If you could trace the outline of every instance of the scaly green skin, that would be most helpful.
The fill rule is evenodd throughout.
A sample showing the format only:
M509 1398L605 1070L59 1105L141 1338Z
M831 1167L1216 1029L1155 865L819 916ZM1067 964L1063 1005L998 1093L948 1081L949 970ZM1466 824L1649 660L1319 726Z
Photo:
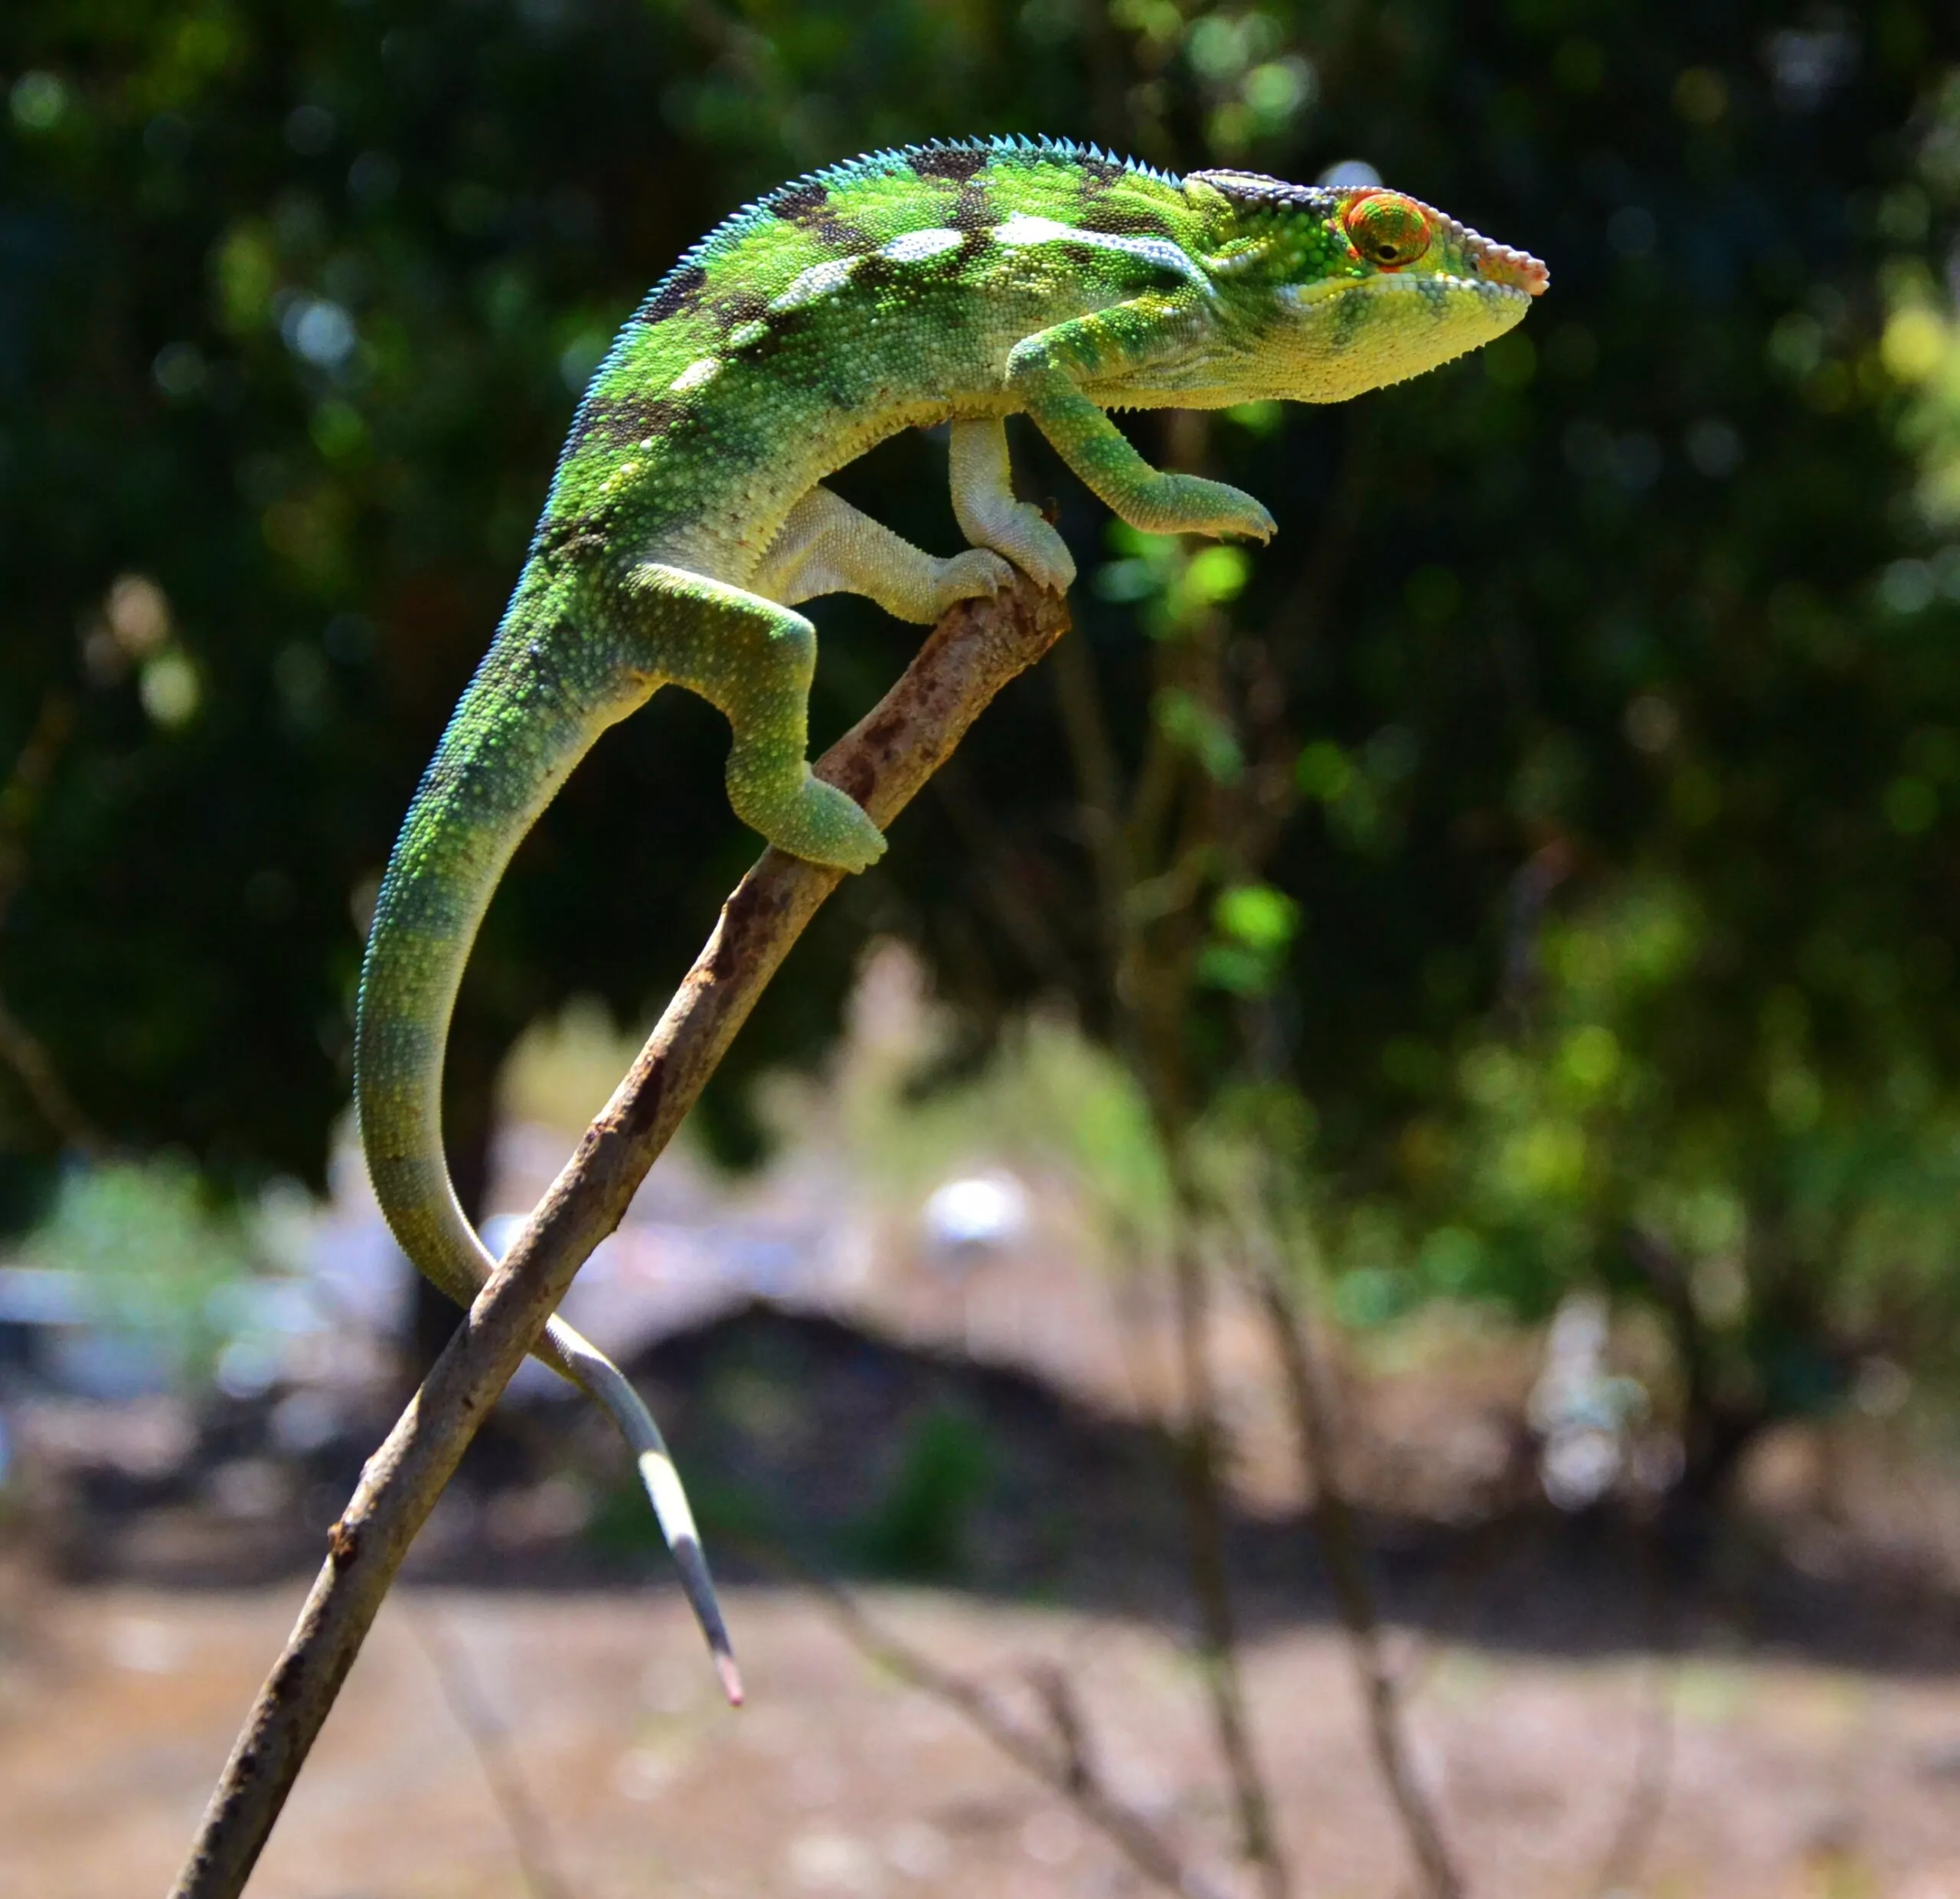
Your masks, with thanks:
M1152 469L1107 418L1111 408L1341 399L1429 369L1510 328L1546 284L1543 266L1395 194L1295 186L1220 171L1177 178L1068 144L998 140L874 155L787 185L730 219L680 262L625 327L580 405L516 594L413 801L384 882L367 950L357 1047L362 1137L379 1200L408 1256L451 1296L467 1305L492 1265L450 1188L439 1141L442 1051L461 970L482 915L517 843L599 734L668 682L694 689L726 714L733 735L727 779L733 809L778 847L818 862L861 870L883 851L884 838L847 795L812 780L804 759L815 631L791 604L829 590L864 592L903 619L929 623L956 599L997 591L1017 566L1045 587L1065 588L1074 564L1052 528L1011 492L1003 417L1025 412L1089 488L1137 528L1267 538L1275 524L1256 499L1223 483ZM903 427L950 422L953 501L969 550L936 560L858 513L819 485L823 477ZM640 1453L668 1528L691 1538L657 1433L616 1370L556 1320L539 1355L605 1402ZM1419 256L1394 249L1413 231Z

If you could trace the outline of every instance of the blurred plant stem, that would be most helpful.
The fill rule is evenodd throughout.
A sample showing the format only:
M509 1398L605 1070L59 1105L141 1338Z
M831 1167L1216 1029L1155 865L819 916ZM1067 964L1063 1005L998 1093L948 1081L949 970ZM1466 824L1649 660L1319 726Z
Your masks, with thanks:
M1058 656L1056 681L1077 778L1099 901L1099 936L1108 964L1118 1048L1144 1092L1172 1179L1173 1198L1169 1250L1184 1409L1178 1459L1191 1580L1200 1630L1204 1677L1219 1750L1231 1782L1242 1855L1254 1867L1268 1899L1284 1899L1292 1886L1273 1825L1272 1800L1252 1742L1243 1686L1224 1531L1219 1466L1221 1436L1209 1356L1209 1283L1186 1146L1190 1118L1180 1047L1182 1009L1189 999L1193 945L1181 924L1191 910L1194 890L1162 906L1155 930L1139 927L1143 902L1148 875L1181 778L1178 756L1161 722L1154 721L1127 801L1088 656L1079 646Z
M509 1837L531 1899L573 1899L573 1888L560 1874L547 1825L527 1784L508 1727L487 1698L463 1646L436 1611L403 1603L403 1620L430 1663L445 1702L472 1747Z
M1673 1598L1662 1524L1653 1518L1638 1525L1645 1661L1642 1672L1635 1757L1621 1817L1589 1888L1586 1899L1607 1899L1637 1890L1665 1809L1675 1761L1675 1702L1681 1671L1681 1633Z
M1236 1256L1265 1318L1282 1374L1314 1530L1326 1564L1366 1713L1371 1749L1417 1865L1426 1899L1460 1899L1465 1890L1438 1819L1410 1756L1398 1677L1385 1658L1379 1613L1354 1511L1341 1479L1338 1438L1304 1309L1285 1274L1272 1237L1282 1233L1284 1211L1269 1156L1261 1156L1267 1217Z
M106 1146L96 1129L71 1094L42 1043L21 1025L3 999L0 999L0 1061L8 1067L39 1113L67 1149L85 1157L95 1158L106 1152Z
M1232 1780L1243 1855L1253 1865L1268 1899L1286 1899L1292 1882L1276 1829L1271 1795L1254 1749L1243 1685L1226 1537L1221 1468L1226 1449L1210 1357L1210 1285L1196 1204L1187 1194L1187 1178L1178 1181L1171 1245L1184 1407L1180 1470L1186 1513L1190 1570L1204 1641L1203 1671L1220 1751ZM1173 1146L1174 1172L1185 1175Z
M1048 1718L1051 1733L1044 1736L1017 1716L983 1684L947 1670L871 1615L856 1593L832 1579L815 1574L781 1543L751 1535L730 1538L763 1568L791 1578L820 1600L840 1632L861 1655L903 1683L952 1708L996 1747L1064 1799L1115 1845L1139 1874L1185 1899L1230 1899L1221 1884L1190 1864L1171 1839L1109 1786L1091 1745L1086 1715L1073 1679L1051 1663L1034 1663L1021 1672Z
M1193 1135L1204 1106L1189 1054L1209 924L1204 898L1256 881L1295 805L1295 740L1285 724L1285 687L1267 639L1232 637L1223 614L1197 590L1187 590L1158 646L1155 704L1194 706L1213 742L1191 743L1190 726L1156 716L1126 789L1086 651L1068 649L1054 671L1093 869L1115 1043L1147 1100L1171 1185L1171 1259L1184 1406L1181 1463L1192 1586L1200 1622L1214 1724L1233 1790L1243 1851L1272 1899L1290 1890L1269 1793L1253 1745L1241 1678L1224 1531L1222 1486L1227 1453L1210 1365L1211 1290L1205 1240L1220 1211L1194 1164ZM1246 1257L1288 1383L1303 1475L1359 1679L1377 1766L1403 1826L1426 1899L1459 1899L1463 1890L1434 1812L1410 1766L1396 1685L1383 1658L1380 1621L1351 1511L1338 1482L1332 1427L1299 1309L1270 1251ZM1305 571L1325 581L1343 563L1374 466L1365 432L1346 456ZM1242 1079L1264 1080L1274 1066L1282 1032L1270 1006L1253 993L1233 1013ZM1168 418L1170 466L1191 467L1204 459L1206 418L1182 412ZM1314 632L1324 591L1294 592L1272 629L1296 641Z
M74 727L74 705L67 692L57 691L45 695L30 731L0 789L0 926L19 889L28 859L27 834L47 780ZM71 1092L43 1043L21 1022L3 996L0 996L0 1064L10 1069L29 1101L66 1148L87 1158L98 1157L106 1151L106 1143Z
M503 1260L384 1445L368 1461L353 1499L328 1535L328 1557L234 1748L175 1888L172 1899L237 1899L409 1548L479 1427L593 1247L612 1229L796 940L844 874L767 851L725 903L714 931L634 1065ZM1069 625L1065 603L1023 583L1010 593L949 610L890 693L819 762L819 772L851 793L881 826L889 825L952 750L998 690L1045 653Z

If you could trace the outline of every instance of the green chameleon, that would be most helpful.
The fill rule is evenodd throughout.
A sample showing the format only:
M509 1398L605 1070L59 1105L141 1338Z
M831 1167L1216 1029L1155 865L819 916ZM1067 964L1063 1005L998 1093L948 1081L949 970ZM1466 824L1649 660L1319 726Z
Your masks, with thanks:
M1006 139L932 145L866 156L786 185L733 216L683 257L626 325L579 407L514 597L416 792L386 871L367 946L358 1026L358 1103L365 1152L379 1201L408 1257L453 1299L469 1304L494 1263L459 1208L446 1169L439 1123L441 1067L453 999L477 927L515 846L602 731L672 682L719 708L732 730L726 786L735 813L783 851L855 872L881 855L885 838L848 794L812 778L805 754L816 635L795 604L834 591L866 594L900 619L929 624L958 600L995 593L1019 570L1044 589L1066 589L1076 564L1044 515L1012 492L1004 418L1024 413L1095 495L1138 530L1266 539L1276 523L1253 496L1220 482L1153 469L1108 419L1110 409L1220 406L1267 398L1331 403L1429 370L1509 330L1547 286L1545 266L1403 195L1378 188L1302 187L1232 170L1174 176L1065 142ZM969 547L943 559L915 547L822 486L823 478L904 427L949 423L952 510ZM733 1663L684 1497L652 1420L617 1368L557 1318L537 1354L602 1404L626 1435L732 1694Z

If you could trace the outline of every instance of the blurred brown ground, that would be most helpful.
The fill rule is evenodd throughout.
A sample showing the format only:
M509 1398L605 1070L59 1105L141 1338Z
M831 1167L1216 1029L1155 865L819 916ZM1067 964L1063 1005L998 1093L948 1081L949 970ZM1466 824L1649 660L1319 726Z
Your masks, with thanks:
M1088 1895L1142 1890L1109 1846L941 1706L868 1667L807 1597L746 1587L730 1602L752 1687L752 1705L737 1714L720 1707L673 1596L409 1590L387 1607L282 1822L252 1890L263 1899L530 1899L524 1876L471 1741L446 1701L426 1644L432 1632L502 1722L548 1837L549 1877L577 1899L643 1894ZM0 1891L41 1899L122 1899L166 1888L258 1676L286 1629L300 1587L181 1594L116 1587L67 1591L33 1606L0 1675ZM1918 1899L1960 1894L1960 1695L1952 1681L1862 1673L1770 1655L1691 1659L1667 1675L1674 1712L1667 1801L1639 1893L1760 1899L1880 1894ZM1550 1899L1586 1893L1624 1817L1658 1679L1638 1659L1573 1661L1452 1649L1415 1703L1422 1753L1479 1893ZM1014 1685L1014 1669L1035 1657L1063 1662L1078 1678L1112 1783L1212 1863L1227 1827L1191 1666L1157 1633L1131 1622L978 1603L948 1593L877 1590L873 1610L944 1664ZM1358 1717L1338 1639L1318 1627L1259 1638L1246 1653L1259 1728L1302 1894L1387 1895L1406 1889L1398 1839L1358 1744Z

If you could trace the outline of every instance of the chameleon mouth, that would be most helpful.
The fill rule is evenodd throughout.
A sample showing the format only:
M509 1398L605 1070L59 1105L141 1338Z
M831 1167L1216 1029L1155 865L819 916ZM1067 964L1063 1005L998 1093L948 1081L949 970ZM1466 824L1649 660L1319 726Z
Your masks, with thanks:
M1471 278L1446 273L1386 273L1363 279L1338 279L1309 284L1284 286L1279 294L1296 309L1357 293L1370 296L1401 294L1439 299L1460 293L1502 303L1524 302L1541 293L1549 277L1535 259L1527 259L1540 273L1536 289L1525 281L1508 281L1492 273Z
M1549 269L1542 261L1522 250L1475 238L1475 234L1468 234L1475 240L1470 247L1472 258L1478 270L1480 281L1524 293L1533 299L1543 295L1549 286Z
M1426 204L1422 208L1431 220L1432 232L1461 247L1478 275L1477 282L1498 285L1536 299L1550 286L1548 266L1527 252L1494 242Z

